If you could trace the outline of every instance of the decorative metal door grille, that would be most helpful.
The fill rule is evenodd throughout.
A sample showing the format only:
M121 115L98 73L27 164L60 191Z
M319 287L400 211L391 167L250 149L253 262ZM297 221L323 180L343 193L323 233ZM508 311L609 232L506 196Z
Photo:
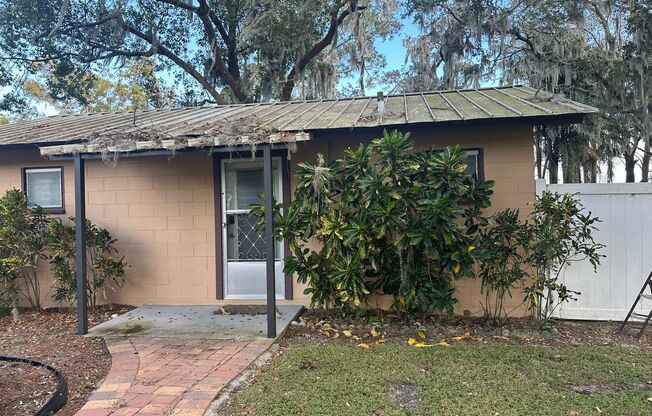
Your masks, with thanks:
M263 261L266 257L266 244L262 235L257 231L256 218L248 213L235 213L233 214L227 214L227 235L230 245L229 260L244 261Z

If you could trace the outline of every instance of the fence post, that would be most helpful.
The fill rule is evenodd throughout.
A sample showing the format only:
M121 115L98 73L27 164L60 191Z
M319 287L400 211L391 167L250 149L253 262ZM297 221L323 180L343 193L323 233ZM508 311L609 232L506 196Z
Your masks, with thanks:
M535 194L537 197L541 197L543 193L546 189L546 180L544 179L535 179Z

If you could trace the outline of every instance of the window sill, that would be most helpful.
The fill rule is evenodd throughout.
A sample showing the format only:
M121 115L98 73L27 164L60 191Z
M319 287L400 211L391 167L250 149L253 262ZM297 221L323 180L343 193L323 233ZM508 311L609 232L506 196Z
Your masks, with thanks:
M65 208L42 208L42 212L45 214L64 214L66 213Z

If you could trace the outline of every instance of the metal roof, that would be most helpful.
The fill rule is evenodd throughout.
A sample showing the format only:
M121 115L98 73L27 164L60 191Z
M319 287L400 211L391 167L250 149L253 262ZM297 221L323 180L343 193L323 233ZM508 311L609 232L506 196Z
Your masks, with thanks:
M190 140L196 144L198 139L215 140L216 144L221 136L242 136L254 140L255 134L275 135L277 141L297 139L293 133L312 132L326 129L395 126L418 123L443 123L487 119L498 119L558 118L565 116L580 116L597 112L596 108L522 86L439 91L384 96L384 110L379 111L378 97L356 97L325 100L246 104L121 112L88 113L47 117L38 119L20 121L0 127L0 145L23 144L53 145L57 144L87 142L103 137L128 138L132 141L163 140Z

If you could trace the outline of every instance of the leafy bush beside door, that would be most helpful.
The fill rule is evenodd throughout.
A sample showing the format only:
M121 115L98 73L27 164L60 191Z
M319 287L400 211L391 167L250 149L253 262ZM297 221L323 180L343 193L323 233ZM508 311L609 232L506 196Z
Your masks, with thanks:
M313 305L326 305L341 308L358 306L366 301L369 294L375 292L392 295L395 309L422 316L437 313L452 313L455 302L453 280L473 275L473 257L478 227L487 223L480 211L489 206L494 181L479 182L476 177L465 174L467 154L458 147L449 147L442 151L415 152L407 136L395 131L373 141L369 145L347 150L342 158L327 164L321 155L315 165L304 163L298 165L297 184L293 201L282 208L278 203L275 207L275 234L284 240L291 254L285 258L285 272L297 273L299 282L309 284L306 293L311 295ZM255 206L254 211L262 218L263 206Z

